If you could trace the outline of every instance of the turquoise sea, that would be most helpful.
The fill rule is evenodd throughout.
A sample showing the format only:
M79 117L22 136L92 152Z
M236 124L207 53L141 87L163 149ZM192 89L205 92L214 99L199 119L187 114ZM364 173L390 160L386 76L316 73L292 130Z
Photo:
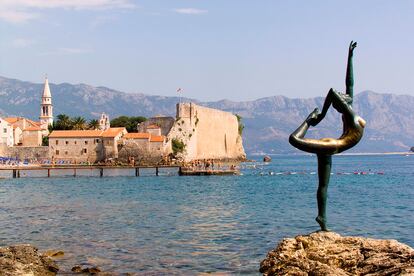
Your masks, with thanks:
M176 176L174 171L164 171L157 177L150 172L139 177L129 176L103 177L65 177L0 179L0 246L26 242L38 246L41 250L58 249L65 251L65 257L59 260L59 265L67 273L74 264L96 264L106 272L121 273L132 272L155 275L162 274L176 275L205 273L258 274L259 263L282 238L309 233L319 229L314 219L316 215L316 193L317 181L315 156L274 156L271 164L243 163L242 176L219 176L185 177ZM367 156L334 156L333 161L333 172L329 189L328 212L329 228L343 235L358 235L375 238L393 238L414 247L414 156L392 155Z

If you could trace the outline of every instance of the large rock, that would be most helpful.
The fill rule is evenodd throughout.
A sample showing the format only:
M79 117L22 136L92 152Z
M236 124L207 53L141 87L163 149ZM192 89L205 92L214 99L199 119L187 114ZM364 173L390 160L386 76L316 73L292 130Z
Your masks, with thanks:
M276 248L268 253L267 257L260 263L260 271L265 275L414 275L414 249L395 240L383 240L358 237L343 237L336 233L332 232L316 232L311 234L282 240Z
M18 245L6 247L0 247L0 275L5 276L24 275L43 276L47 276L56 275L56 273L59 269L55 262L48 257L42 255L38 253L38 249L30 245L26 244L21 244L23 245Z

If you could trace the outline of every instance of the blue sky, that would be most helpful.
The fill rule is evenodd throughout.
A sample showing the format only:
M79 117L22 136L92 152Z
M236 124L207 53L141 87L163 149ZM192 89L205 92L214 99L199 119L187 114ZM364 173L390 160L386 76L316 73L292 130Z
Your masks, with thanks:
M233 100L247 100L276 95L305 98L325 95L330 87L343 91L345 74L347 48L351 39L359 42L354 56L355 76L355 91L372 90L377 92L414 95L414 1L334 1L200 0L149 0L145 1L121 0L0 0L0 75L35 82L42 82L46 72L51 83L85 83L97 86L105 86L127 92L175 96L177 87L181 87L185 96L205 100L217 100L225 98Z

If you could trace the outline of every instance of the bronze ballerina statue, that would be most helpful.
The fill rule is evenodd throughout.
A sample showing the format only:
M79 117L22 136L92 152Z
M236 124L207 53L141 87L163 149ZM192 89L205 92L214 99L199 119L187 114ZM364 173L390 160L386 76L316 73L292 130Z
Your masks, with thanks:
M337 92L331 88L328 93L321 112L316 108L296 130L290 135L289 140L290 144L303 151L317 154L318 162L318 172L319 184L317 192L318 212L316 219L320 226L322 231L328 231L326 214L327 192L331 172L332 162L332 155L338 153L342 152L356 145L362 137L366 122L352 110L354 77L353 76L353 66L352 61L354 48L358 45L356 42L351 41L349 48L346 78L346 94ZM316 126L325 116L331 104L342 115L343 127L343 134L337 139L332 138L312 139L304 138L309 126Z

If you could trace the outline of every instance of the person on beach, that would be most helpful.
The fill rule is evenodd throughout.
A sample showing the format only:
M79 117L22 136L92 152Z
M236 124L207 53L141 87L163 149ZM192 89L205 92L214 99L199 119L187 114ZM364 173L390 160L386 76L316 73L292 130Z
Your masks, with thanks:
M316 219L320 226L322 231L327 231L326 207L327 197L327 192L332 164L332 155L342 152L356 145L361 140L366 122L352 110L353 96L353 87L354 83L353 74L353 66L352 62L353 52L358 43L351 41L349 46L346 79L346 93L344 94L337 92L331 88L326 98L321 112L316 108L312 111L303 123L290 135L289 140L290 144L303 151L317 154L318 162L318 172L319 184L317 192L318 212ZM305 137L310 126L316 126L322 121L331 105L342 115L343 127L343 133L338 139L332 138L310 139Z

